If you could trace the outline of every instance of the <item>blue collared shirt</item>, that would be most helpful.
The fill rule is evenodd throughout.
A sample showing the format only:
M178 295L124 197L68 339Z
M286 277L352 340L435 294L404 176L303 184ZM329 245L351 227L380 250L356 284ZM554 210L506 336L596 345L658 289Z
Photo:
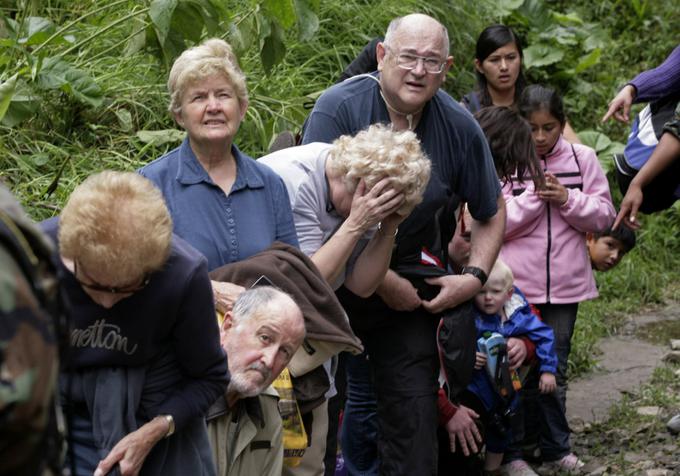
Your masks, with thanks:
M240 152L236 146L232 146L232 152L237 168L236 178L229 195L225 194L211 179L194 154L187 138L179 147L139 169L139 173L154 182L159 188L164 196L174 224L174 232L188 242L207 258L209 270L246 258L267 248L275 241L281 241L297 247L298 243L288 195L283 180L270 169Z

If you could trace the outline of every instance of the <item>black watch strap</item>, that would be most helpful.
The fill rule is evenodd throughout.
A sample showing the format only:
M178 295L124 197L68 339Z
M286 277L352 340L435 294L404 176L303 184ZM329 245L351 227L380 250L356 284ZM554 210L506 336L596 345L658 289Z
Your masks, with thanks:
M462 268L461 274L469 274L477 278L481 282L482 286L484 286L488 278L487 274L480 268L473 266L466 266Z

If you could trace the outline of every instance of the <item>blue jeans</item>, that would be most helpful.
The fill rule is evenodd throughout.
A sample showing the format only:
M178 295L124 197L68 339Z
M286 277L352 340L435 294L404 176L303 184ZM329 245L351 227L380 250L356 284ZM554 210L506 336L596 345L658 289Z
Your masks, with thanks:
M64 468L75 471L75 476L91 476L94 472L99 462L105 455L100 454L95 445L91 419L83 413L85 410L84 404L81 404L76 411L69 412L69 436L67 441L68 447Z
M556 378L557 388L553 394L541 394L538 399L540 411L542 418L539 441L543 461L552 461L557 460L569 454L571 450L569 438L570 432L566 417L566 400L568 359L571 348L571 340L574 330L578 309L578 303L571 304L543 304L535 306L540 310L543 321L553 329L555 340L555 349L558 360L558 365Z
M346 469L349 476L377 476L379 465L377 450L377 404L371 374L371 370L366 352L356 356L348 354L345 364L347 379L347 395L341 431L341 445Z

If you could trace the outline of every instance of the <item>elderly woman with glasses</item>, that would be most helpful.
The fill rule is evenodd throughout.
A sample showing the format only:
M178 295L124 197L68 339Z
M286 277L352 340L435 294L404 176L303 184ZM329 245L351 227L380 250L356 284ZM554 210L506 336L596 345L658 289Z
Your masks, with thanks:
M205 258L172 233L172 222L162 196L151 182L135 173L103 172L90 177L74 190L60 216L43 222L43 230L58 243L62 288L71 310L70 352L60 379L62 401L69 426L68 463L74 475L137 474L214 475L215 471L203 418L208 408L226 389L229 380L226 359L221 348Z
M180 146L141 169L140 173L154 182L160 189L164 196L174 223L174 232L186 240L207 258L209 270L246 258L268 247L275 240L298 246L293 219L286 188L280 178L268 168L242 153L233 142L249 105L245 77L229 44L219 39L210 39L185 51L174 62L169 76L170 110L177 123L187 131L187 137ZM213 285L218 305L227 304L233 300L227 283L215 283Z

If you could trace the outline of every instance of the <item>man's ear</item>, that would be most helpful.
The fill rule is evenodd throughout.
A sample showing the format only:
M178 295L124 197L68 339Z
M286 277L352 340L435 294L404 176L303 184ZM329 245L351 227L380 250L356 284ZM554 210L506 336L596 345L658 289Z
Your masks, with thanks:
M447 77L447 75L454 61L452 56L448 56L445 61L445 64L443 69L440 75L441 80L440 84L440 88L445 82Z
M221 328L221 332L228 332L234 325L234 321L233 312L230 310L225 313L224 318L222 322Z
M378 64L377 69L378 71L382 71L384 60L385 62L386 51L386 47L383 42L379 42L376 46L376 56Z
M586 240L589 245L595 241L596 241L594 237L593 233L589 232L586 232Z

